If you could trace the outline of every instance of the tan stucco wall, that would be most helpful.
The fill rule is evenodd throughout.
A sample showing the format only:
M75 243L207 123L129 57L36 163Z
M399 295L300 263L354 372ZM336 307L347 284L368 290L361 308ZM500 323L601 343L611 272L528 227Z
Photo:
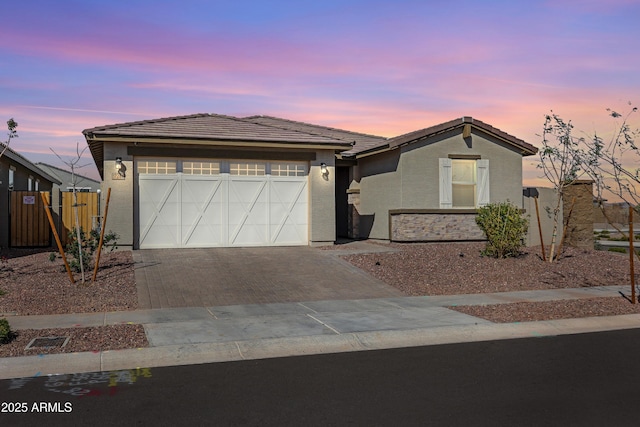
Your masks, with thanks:
M383 154L359 159L361 175L360 215L374 219L369 235L365 232L361 237L367 237L375 239L389 239L388 211L394 209L439 209L439 158L446 158L450 155L478 155L489 160L490 202L508 201L522 208L522 155L508 148L503 143L491 140L483 133L474 130L469 147L460 130L432 138L425 142L417 142Z
M319 245L333 243L336 235L335 206L335 154L331 151L318 151L316 154L316 160L309 163L310 167L308 180L309 192L309 237L310 245ZM320 170L321 163L326 163L328 170L328 174L324 177Z
M360 179L359 222L359 238L388 239L388 210L402 207L401 180L401 175L397 168L400 151L396 150L359 160ZM351 188L356 187L353 182Z
M106 225L106 230L115 232L119 235L118 246L123 249L127 248L131 249L134 244L134 200L133 198L135 177L132 157L127 155L126 145L113 143L105 143L104 148L104 178L101 189L101 206L105 206L106 199L108 188L111 188L111 192L108 215ZM117 175L115 167L115 158L120 156L126 169L124 179L117 179Z

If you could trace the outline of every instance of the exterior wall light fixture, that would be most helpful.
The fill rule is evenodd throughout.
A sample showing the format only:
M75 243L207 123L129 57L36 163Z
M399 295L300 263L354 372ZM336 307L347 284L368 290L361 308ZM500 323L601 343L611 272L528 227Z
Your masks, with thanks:
M126 175L126 167L123 163L121 157L116 157L115 162L115 166L116 174L114 174L114 177L121 177L116 179L124 179Z
M320 164L320 168L322 176L323 175L328 175L328 169L326 163L324 163L324 162Z

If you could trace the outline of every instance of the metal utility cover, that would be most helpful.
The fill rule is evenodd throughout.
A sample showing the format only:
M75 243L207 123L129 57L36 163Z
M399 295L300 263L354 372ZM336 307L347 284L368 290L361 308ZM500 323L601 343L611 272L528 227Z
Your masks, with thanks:
M37 337L31 340L29 344L24 348L27 350L34 348L47 348L58 347L62 348L69 342L70 337L59 336L57 337Z

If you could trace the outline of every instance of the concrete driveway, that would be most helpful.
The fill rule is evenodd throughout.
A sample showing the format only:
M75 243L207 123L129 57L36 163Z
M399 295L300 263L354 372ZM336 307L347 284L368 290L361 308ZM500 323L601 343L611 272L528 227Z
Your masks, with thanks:
M326 300L382 298L404 296L401 292L372 277L338 257L342 251L324 250L307 247L277 247L273 248L226 248L141 250L133 251L140 309L183 307L204 307L247 304L258 304Z

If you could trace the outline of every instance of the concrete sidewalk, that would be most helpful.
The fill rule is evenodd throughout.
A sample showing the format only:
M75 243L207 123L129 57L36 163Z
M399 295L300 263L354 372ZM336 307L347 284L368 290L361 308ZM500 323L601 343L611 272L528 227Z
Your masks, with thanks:
M448 309L450 306L542 301L617 296L629 290L627 286L601 287L463 295L337 300L207 307L189 307L89 314L11 317L9 321L13 329L94 326L132 322L144 325L150 348L9 358L0 358L0 378L15 378L50 374L104 371L142 367L153 367L338 352L555 335L640 327L640 314L608 317L504 324L497 324Z

